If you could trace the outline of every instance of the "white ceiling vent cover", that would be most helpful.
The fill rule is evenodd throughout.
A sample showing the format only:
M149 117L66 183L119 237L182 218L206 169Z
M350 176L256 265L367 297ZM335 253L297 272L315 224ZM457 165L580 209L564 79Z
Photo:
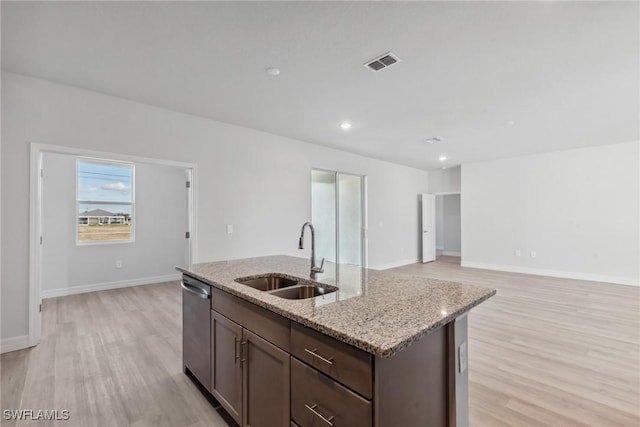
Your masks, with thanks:
M388 52L381 56L364 64L364 66L375 72L382 70L391 66L401 61L394 53Z

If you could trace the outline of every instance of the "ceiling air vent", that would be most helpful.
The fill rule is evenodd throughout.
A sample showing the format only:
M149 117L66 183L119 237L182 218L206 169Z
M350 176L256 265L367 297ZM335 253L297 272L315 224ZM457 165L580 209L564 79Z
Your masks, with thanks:
M400 61L400 59L392 53L389 52L375 59L364 64L364 66L370 69L375 72L377 72L383 69L387 68L396 63Z

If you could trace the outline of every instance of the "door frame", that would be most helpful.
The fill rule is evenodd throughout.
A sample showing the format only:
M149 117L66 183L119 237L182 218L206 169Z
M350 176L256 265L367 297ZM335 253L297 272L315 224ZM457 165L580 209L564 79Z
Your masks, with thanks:
M43 153L49 153L108 159L155 165L169 166L185 169L190 180L190 185L187 189L187 216L189 237L187 245L188 249L186 254L187 262L191 263L197 260L197 246L196 242L197 230L197 164L122 154L31 142L30 147L30 183L29 206L29 307L28 322L29 326L28 341L27 347L36 346L40 342L42 323L41 313L42 275L42 181Z

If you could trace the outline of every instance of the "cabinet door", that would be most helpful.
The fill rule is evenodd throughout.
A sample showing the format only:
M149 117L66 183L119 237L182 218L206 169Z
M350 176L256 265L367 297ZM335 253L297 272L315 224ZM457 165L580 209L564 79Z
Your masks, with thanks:
M245 346L243 373L244 380L243 427L290 427L290 358L289 354L247 330L243 330Z
M242 424L242 376L241 355L242 327L212 309L211 313L212 367L212 394L227 411L238 424Z

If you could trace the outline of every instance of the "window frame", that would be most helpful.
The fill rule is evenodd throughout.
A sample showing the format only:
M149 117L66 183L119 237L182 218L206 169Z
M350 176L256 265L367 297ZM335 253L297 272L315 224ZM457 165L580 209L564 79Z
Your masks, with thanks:
M76 156L75 183L76 187L75 200L75 232L76 246L110 245L115 244L126 244L135 243L135 226L136 222L135 205L135 195L136 191L135 176L136 167L135 163L131 162L117 160L96 158L81 156ZM131 168L131 202L98 201L82 199L79 198L79 167L80 163L88 163L121 166L126 166ZM79 238L79 219L80 205L87 203L104 204L118 206L130 206L131 211L130 218L130 239L125 239L102 240L88 241L81 241Z

